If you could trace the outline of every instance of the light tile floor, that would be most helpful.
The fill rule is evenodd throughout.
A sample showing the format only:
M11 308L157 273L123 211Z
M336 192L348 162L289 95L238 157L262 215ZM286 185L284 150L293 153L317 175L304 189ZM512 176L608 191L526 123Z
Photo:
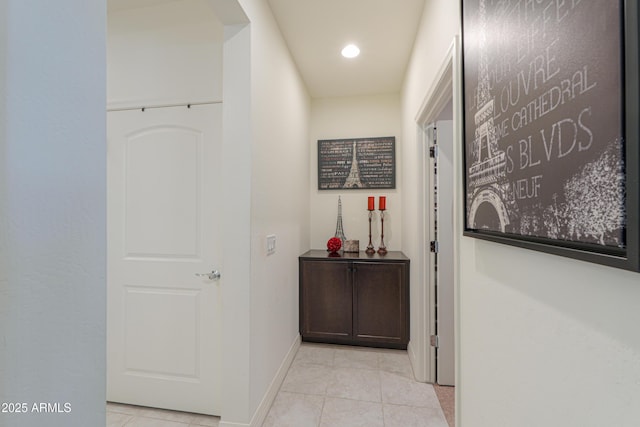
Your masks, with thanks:
M106 427L199 427L203 426L212 427L218 427L219 423L219 417L207 416L203 415L172 411L113 403L109 402L107 405L107 414Z
M263 427L434 427L447 427L447 423L432 385L416 382L406 351L325 345L303 343L300 348L265 421Z
M415 381L406 351L326 345L302 343L262 427L448 427L433 386ZM175 427L218 426L220 418L200 415L107 403L107 427Z

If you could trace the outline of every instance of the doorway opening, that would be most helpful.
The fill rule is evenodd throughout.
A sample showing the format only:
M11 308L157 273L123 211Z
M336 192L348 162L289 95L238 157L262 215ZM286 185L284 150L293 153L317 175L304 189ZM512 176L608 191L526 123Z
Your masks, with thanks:
M459 280L459 242L462 234L461 221L463 206L458 175L461 168L461 111L460 42L457 36L453 41L436 76L434 85L427 93L415 119L418 132L418 139L423 151L422 172L423 205L420 210L423 223L424 255L422 259L422 275L424 287L421 303L424 316L421 321L424 346L423 350L426 382L434 383L437 389L446 389L451 405L450 409L452 418L460 412L459 398L460 394L459 369L459 323L457 317L459 302L458 298ZM456 385L454 388L439 385Z

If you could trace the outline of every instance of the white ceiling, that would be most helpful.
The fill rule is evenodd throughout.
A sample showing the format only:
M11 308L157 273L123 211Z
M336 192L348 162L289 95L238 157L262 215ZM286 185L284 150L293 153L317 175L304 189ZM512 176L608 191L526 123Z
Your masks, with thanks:
M426 0L268 0L286 42L312 97L316 98L393 93L399 93ZM361 50L360 56L353 59L343 58L340 53L343 47L350 43L357 44Z
M285 40L312 97L316 98L396 93L400 90L423 10L425 0L266 0L270 5ZM124 9L154 6L182 0L108 0L108 10L112 12ZM343 58L340 53L343 47L350 43L357 44L361 50L360 56L353 59Z
M107 11L112 12L123 10L138 8L149 7L161 5L166 3L170 3L179 0L107 0Z

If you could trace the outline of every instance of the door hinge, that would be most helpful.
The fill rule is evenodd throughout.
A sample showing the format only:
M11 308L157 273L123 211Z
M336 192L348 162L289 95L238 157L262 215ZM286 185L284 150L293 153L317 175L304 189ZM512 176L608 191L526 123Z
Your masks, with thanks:
M433 146L429 148L429 154L430 158L436 158L438 154L438 148L437 146Z
M431 335L430 338L430 346L432 347L439 348L439 337L436 335Z
M431 241L430 244L430 252L434 253L438 253L439 249L439 245L438 241Z
M437 129L435 126L433 129L433 143L436 144L437 144Z

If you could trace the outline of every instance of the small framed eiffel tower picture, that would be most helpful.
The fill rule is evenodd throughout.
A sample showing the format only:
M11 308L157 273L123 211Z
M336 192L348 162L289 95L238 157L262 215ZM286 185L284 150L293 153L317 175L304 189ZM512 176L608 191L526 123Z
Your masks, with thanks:
M390 137L354 138L348 139L318 140L318 190L357 189L396 189L395 144L395 137Z

